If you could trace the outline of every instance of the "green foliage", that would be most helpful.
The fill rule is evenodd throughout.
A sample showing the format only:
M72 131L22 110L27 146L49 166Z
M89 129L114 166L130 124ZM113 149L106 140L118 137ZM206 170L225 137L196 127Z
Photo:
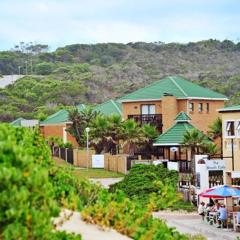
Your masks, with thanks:
M132 238L132 239L141 240L151 239L154 240L176 239L181 240L189 239L191 238L177 232L174 228L168 228L166 224L163 220L157 219L152 218L152 209L150 205L146 208L136 201L131 200L124 195L121 191L118 191L114 193L101 192L95 204L91 205L83 210L81 214L84 220L88 222L97 224L101 226L111 227L115 229L119 232ZM190 239L195 239L194 237Z
M53 108L61 104L66 105L74 105L85 102L92 103L99 103L111 98L115 98L121 96L167 75L181 75L201 85L225 94L231 98L229 104L239 104L240 85L238 84L240 79L239 62L238 56L240 48L240 43L234 43L228 40L220 41L211 39L194 43L183 44L173 43L166 44L161 42L149 43L140 42L125 44L110 43L106 44L75 44L60 48L52 52L47 52L48 45L28 43L20 43L11 51L0 52L0 74L18 74L18 67L21 66L21 74L26 73L26 60L28 67L28 73L32 66L33 74L48 74L40 76L33 75L28 77L34 84L31 88L24 78L16 82L11 88L7 87L4 91L0 88L0 121L10 121L19 117L44 119L45 115L38 115L43 108L43 113L48 115L54 112ZM214 61L209 57L214 55ZM164 56L160 60L159 56Z
M135 164L131 169L128 175L125 176L123 180L111 186L110 191L122 190L130 199L136 199L144 205L150 202L155 204L155 209L162 209L170 207L178 200L178 195L176 192L176 188L178 181L178 173L174 171L170 171L161 165L151 165Z
M47 75L51 73L52 73L53 70L55 66L53 63L44 62L37 64L35 67L36 74L43 75Z
M0 125L0 179L1 183L0 190L0 239L49 239L49 233L52 229L51 217L56 216L59 211L54 196L54 189L48 178L48 171L46 167L51 164L49 148L46 145L44 141L39 135L37 131L32 131L28 129L18 128L11 127L7 125Z
M219 138L217 137L222 137L222 120L221 118L217 118L209 127L210 128L209 135L214 139Z

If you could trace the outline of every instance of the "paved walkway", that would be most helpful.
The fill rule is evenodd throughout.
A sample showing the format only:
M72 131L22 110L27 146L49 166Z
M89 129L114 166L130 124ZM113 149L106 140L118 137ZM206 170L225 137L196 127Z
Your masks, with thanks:
M98 226L93 224L89 224L85 222L81 219L80 213L76 212L71 213L70 211L66 210L65 211L65 215L64 217L61 213L61 217L57 219L55 219L55 224L59 226L57 226L57 230L65 231L71 233L81 234L83 240L129 240L131 239L119 233L112 229L103 229Z
M166 220L167 224L172 227L176 227L179 232L183 233L196 234L200 234L204 236L209 240L236 240L238 235L240 238L240 233L233 232L232 230L228 229L219 229L204 222L202 220L200 216L196 214L181 213L175 212L171 212L159 211L161 212L153 213L154 217L160 218Z
M96 183L96 182L100 183L103 187L108 189L109 187L109 186L122 180L124 178L102 178L98 179L94 178L96 179L89 179L91 182Z

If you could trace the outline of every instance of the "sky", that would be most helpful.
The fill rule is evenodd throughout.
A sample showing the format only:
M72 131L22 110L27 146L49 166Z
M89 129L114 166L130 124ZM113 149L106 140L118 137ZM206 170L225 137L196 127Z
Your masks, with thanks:
M0 0L0 50L8 50L21 41L48 44L52 50L62 46L78 43L102 43L111 42L124 43L141 41L150 42L175 42L186 43L192 41L198 41L212 38L221 40L228 39L236 42L240 41L240 0L131 0Z

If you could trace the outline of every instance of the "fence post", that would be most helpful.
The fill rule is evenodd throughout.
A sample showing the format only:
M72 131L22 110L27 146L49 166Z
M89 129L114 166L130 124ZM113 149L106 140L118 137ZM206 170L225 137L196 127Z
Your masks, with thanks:
M65 148L65 157L67 163L68 161L68 148Z

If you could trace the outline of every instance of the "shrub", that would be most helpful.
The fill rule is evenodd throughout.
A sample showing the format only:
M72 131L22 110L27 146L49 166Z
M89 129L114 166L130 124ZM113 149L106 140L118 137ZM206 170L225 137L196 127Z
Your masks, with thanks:
M128 175L126 175L122 181L115 184L111 186L110 190L113 192L117 190L122 190L128 197L132 199L136 199L144 205L148 203L154 199L156 204L156 209L163 209L171 206L180 198L176 191L176 188L178 180L178 172L166 169L164 166L160 165L155 166L151 165L135 164L131 169Z
M36 240L45 239L54 239L52 234L53 226L50 218L58 215L60 206L55 199L56 197L56 188L49 180L49 175L48 170L53 164L50 157L50 150L37 131L23 128L15 128L8 125L0 124L0 208L0 239L32 239ZM59 235L63 236L55 239L75 239L73 238L67 238L67 234Z

